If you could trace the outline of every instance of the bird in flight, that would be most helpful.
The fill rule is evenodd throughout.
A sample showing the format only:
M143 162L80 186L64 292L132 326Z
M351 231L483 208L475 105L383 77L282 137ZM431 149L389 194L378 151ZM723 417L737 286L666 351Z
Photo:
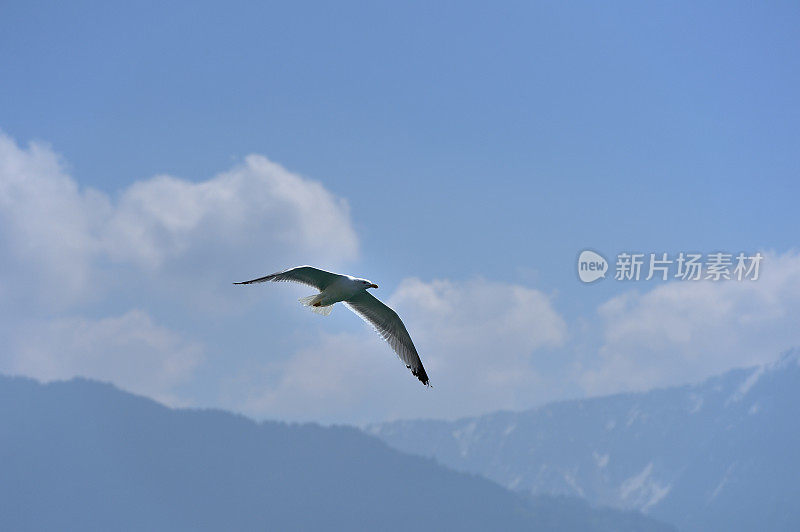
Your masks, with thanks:
M247 281L233 284L251 284L265 282L294 282L314 287L319 290L318 294L300 298L300 302L315 312L326 316L330 314L335 303L342 302L373 327L383 339L387 341L392 348L411 371L424 385L429 386L429 379L407 329L395 311L367 292L371 288L379 288L369 280L334 273L308 266L299 266L290 269Z

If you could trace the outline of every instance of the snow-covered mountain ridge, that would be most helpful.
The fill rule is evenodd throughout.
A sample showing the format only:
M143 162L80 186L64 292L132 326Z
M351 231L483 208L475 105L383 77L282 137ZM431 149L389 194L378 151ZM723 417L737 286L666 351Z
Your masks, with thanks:
M560 402L523 412L502 412L454 421L402 421L370 426L366 430L398 449L430 457L456 469L480 474L512 489L541 493L578 495L593 504L640 510L689 530L800 529L800 509L794 502L800 498L800 419L796 411L800 401L800 350L791 350L769 365L730 371L697 384L638 393Z

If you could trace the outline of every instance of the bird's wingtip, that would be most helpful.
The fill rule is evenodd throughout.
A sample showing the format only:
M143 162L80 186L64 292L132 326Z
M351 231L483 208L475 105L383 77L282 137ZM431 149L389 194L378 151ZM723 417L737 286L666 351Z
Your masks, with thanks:
M413 370L409 364L407 367L412 370L412 374L418 378L425 386L433 388L426 373L423 367L418 370Z

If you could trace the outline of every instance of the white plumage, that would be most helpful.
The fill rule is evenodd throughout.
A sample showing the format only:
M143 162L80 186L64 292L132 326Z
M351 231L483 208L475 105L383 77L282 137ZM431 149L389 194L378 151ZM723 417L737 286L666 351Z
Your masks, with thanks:
M378 288L377 285L367 280L325 271L309 266L300 266L252 280L233 284L250 284L264 282L295 282L311 286L319 290L318 294L300 298L300 302L315 312L324 315L329 315L335 303L342 302L373 327L392 348L411 371L424 384L429 386L429 380L412 340L403 323L395 311L367 292L368 288Z

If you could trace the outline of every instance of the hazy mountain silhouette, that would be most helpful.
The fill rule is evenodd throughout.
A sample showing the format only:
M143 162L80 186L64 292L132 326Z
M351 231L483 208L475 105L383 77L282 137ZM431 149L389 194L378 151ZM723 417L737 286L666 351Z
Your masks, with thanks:
M397 449L436 459L455 469L480 474L505 486L533 493L569 494L584 497L592 504L639 510L688 530L707 531L800 530L800 487L800 423L797 411L800 400L800 352L793 350L771 364L753 368L734 370L696 385L550 404L525 412L503 412L451 422L433 421L405 421L375 425L367 429Z
M0 377L0 455L3 465L0 486L0 530L251 530L345 529L528 530L624 531L667 530L671 528L636 513L594 509L574 499L543 497L531 498L510 492L483 478L451 471L430 460L403 454L353 428L259 423L221 411L172 410L152 401L120 391L110 385L80 379L43 385L29 379Z

